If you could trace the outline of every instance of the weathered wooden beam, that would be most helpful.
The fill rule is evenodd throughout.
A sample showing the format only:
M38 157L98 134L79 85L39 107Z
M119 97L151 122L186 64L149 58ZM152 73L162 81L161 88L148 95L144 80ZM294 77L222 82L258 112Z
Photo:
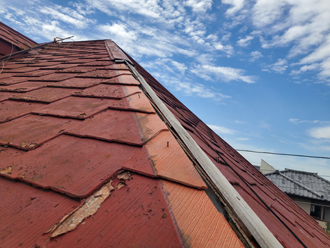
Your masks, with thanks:
M238 219L242 222L260 246L261 247L283 247L266 226L235 189L226 178L207 156L183 127L162 101L159 98L153 90L145 80L139 73L131 63L126 63L133 74L141 84L142 88L153 103L165 118L170 125L170 128L174 130L188 150L190 154L194 157L203 173L207 178L204 180L211 182L216 191L221 195L236 215ZM117 61L121 63L125 61Z

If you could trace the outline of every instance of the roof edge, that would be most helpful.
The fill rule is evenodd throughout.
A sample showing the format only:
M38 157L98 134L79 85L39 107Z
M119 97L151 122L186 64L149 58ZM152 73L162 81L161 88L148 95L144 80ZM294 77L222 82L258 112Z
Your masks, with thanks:
M22 36L28 40L32 43L35 43L36 46L38 43L28 37L17 31L13 28L9 27L9 26L2 22L0 22L1 24L5 26L5 27L9 29L17 35L20 36Z
M164 117L170 130L176 134L186 148L186 152L189 152L200 168L199 168L207 181L213 186L212 188L220 195L221 195L228 204L231 207L238 218L244 225L261 247L283 247L266 226L235 189L202 150L178 121L140 74L128 61L125 61L126 64L141 84L142 87L148 97Z

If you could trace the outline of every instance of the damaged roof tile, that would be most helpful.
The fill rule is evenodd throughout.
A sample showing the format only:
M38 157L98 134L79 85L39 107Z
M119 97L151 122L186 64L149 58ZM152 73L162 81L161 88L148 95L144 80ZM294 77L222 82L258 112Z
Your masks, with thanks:
M5 222L0 222L0 243L10 247L26 246L55 247L126 247L134 245L138 247L242 247L243 244L225 218L217 209L220 205L212 202L205 190L212 191L197 171L181 141L176 140L170 125L165 125L163 116L145 94L136 74L132 74L127 66L133 65L183 125L220 170L255 211L262 207L262 219L282 244L295 247L300 245L274 215L258 200L252 191L259 192L268 204L273 204L281 219L290 207L282 204L288 199L274 202L279 193L256 173L245 160L223 141L111 40L77 42L51 43L42 45L36 58L34 49L19 57L13 57L7 62L0 79L1 90L10 92L0 92L0 193L6 200L0 203ZM304 240L309 247L318 246L326 239L314 225L313 241ZM306 224L297 217L302 215L299 209L292 209L290 219L307 229ZM282 232L286 233L287 241L280 237ZM267 221L275 222L273 228Z

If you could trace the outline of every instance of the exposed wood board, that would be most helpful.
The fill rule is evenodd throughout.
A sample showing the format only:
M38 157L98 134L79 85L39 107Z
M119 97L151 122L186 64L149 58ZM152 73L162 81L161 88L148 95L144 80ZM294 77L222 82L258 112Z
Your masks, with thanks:
M131 64L126 62L127 65L140 82L145 91L153 102L165 117L171 126L178 135L188 149L193 155L210 180L221 194L238 217L250 232L261 247L283 247L261 220L229 182L191 137L161 100L159 98L153 90L144 79Z

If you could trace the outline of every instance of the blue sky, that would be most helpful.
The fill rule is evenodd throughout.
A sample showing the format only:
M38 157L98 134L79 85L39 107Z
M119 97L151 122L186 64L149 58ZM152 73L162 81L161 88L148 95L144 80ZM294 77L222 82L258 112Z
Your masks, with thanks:
M75 40L111 39L131 55L193 112L231 145L236 149L243 149L322 156L330 156L330 6L329 0L225 0L219 1L199 0L143 0L139 1L129 0L46 1L30 0L24 1L10 0L0 0L0 20L38 42L48 42L57 37L67 37L73 35ZM330 160L277 156L241 152L255 166L263 159L279 170L286 168L316 172L330 180Z

